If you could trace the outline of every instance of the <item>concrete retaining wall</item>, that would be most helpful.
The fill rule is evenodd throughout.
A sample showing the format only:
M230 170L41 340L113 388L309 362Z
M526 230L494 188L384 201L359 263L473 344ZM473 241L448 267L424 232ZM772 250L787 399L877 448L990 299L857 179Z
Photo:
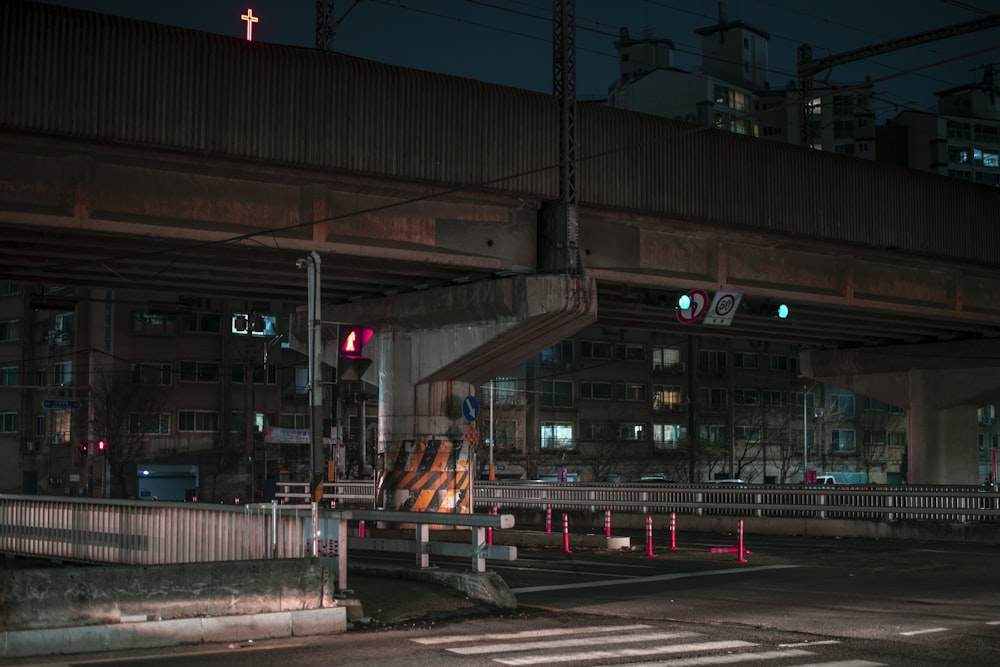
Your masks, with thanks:
M294 559L145 566L80 566L0 571L0 631L64 628L92 625L112 625L152 620L195 619L320 609L337 607L332 578L319 562L309 559Z

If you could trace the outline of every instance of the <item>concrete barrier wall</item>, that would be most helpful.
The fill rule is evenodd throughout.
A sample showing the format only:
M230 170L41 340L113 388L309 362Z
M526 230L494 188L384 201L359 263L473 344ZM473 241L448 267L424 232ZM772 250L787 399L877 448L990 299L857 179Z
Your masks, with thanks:
M233 616L319 609L336 607L334 579L319 562L311 559L282 559L147 566L70 566L0 571L0 631L61 628L140 621Z

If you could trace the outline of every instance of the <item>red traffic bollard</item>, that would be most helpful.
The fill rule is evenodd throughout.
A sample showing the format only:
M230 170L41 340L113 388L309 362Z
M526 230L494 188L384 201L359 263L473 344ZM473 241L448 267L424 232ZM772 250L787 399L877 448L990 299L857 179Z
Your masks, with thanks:
M653 550L652 531L652 525L653 523L651 515L647 515L647 519L646 524L647 528L646 532L647 538L647 557L657 557Z

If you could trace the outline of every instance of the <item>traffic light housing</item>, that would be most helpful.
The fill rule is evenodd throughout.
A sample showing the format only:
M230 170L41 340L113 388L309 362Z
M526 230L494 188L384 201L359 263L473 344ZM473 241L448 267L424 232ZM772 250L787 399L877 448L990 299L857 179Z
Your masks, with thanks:
M107 445L105 440L102 439L97 442L97 454L103 455L106 451Z
M768 301L759 302L750 306L752 313L758 316L765 317L771 317L777 319L785 319L789 316L790 312L789 306L784 303L775 303Z
M358 381L371 365L372 360L362 355L363 348L373 336L374 332L371 328L356 326L351 326L342 329L340 337L338 372L338 379L348 381Z
M82 456L87 456L89 453L89 443L82 441L78 443L78 450Z

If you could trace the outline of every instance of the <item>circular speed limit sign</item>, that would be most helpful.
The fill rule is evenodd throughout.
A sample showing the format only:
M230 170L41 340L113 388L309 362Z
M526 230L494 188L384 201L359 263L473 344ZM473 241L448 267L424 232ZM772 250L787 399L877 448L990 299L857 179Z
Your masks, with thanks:
M726 317L732 312L736 305L736 301L734 295L730 294L724 294L718 299L714 305L714 315L718 317Z

